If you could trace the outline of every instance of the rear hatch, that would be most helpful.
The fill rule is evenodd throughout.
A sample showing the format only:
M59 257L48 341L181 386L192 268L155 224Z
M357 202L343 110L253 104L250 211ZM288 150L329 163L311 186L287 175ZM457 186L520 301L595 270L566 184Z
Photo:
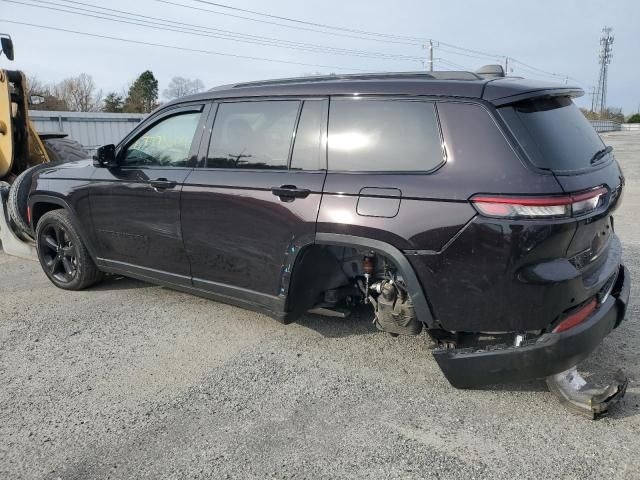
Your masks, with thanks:
M567 256L579 269L594 268L612 242L613 224L612 213L620 201L624 178L611 148L607 147L588 121L568 95L531 98L501 107L498 111L535 168L552 172L565 192L571 194L586 192L603 187L607 190L596 208L577 218L576 232L567 252Z

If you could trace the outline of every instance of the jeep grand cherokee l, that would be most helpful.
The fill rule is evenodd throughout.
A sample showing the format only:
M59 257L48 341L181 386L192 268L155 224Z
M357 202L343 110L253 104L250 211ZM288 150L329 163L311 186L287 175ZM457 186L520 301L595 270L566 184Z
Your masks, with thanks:
M464 72L437 72L300 78L230 85L170 102L153 113L118 145L101 147L96 158L43 168L33 174L28 213L44 272L57 287L73 290L85 288L112 272L264 312L287 324L311 309L332 315L369 303L377 327L392 334L416 335L425 330L437 343L433 354L449 381L457 387L549 376L576 366L623 320L629 293L629 274L621 262L621 244L614 231L613 213L621 201L624 179L617 161L571 100L584 92L574 87Z

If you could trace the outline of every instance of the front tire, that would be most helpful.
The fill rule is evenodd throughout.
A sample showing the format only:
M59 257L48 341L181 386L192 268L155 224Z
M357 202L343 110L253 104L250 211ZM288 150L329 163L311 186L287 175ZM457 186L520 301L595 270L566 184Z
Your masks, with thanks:
M98 269L72 223L69 214L64 210L54 210L44 214L38 222L35 237L39 261L44 272L52 283L60 288L68 290L80 290L92 285L101 280L103 274Z

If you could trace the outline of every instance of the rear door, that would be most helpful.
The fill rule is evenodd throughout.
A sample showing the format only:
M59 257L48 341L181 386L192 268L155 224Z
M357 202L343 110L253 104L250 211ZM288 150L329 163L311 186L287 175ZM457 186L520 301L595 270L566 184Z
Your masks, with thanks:
M190 267L184 248L180 223L180 199L183 182L194 166L203 124L203 104L172 109L158 115L124 142L117 153L118 168L97 168L90 187L90 200L93 224L99 241L99 260L106 265L180 284L190 285Z
M267 99L261 100L220 102L211 116L215 117L209 141L202 141L200 164L186 180L182 198L182 222L185 246L190 259L194 287L240 296L249 291L272 296L278 295L287 253L301 243L313 242L317 217L326 171L326 148L327 99Z
M499 112L535 167L553 173L566 193L579 193L603 187L607 190L607 195L602 198L602 208L595 209L591 214L578 218L576 232L567 253L568 258L582 253L585 259L601 257L613 230L612 213L621 198L624 177L612 150L607 147L588 121L568 96L538 98L522 101L512 105L500 108Z

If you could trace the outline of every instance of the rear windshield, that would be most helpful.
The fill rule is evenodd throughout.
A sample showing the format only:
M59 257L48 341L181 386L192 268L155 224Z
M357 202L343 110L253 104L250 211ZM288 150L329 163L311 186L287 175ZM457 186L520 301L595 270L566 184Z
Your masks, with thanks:
M589 122L569 97L549 97L528 100L499 109L500 113L536 167L558 172L569 172L591 168L595 155L605 147L602 141ZM605 155L598 162L607 160Z

